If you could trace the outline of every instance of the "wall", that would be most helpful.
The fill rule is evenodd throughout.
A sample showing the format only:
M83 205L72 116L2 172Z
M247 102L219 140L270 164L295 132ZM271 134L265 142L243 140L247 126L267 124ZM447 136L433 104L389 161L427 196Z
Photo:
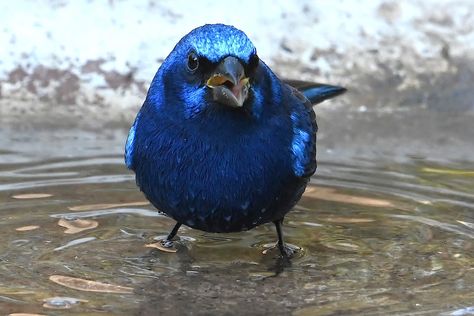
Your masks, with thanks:
M247 33L257 47L260 57L282 76L308 80L324 81L348 86L352 92L340 105L361 109L396 109L413 106L446 110L473 110L474 93L471 88L474 75L473 57L474 51L474 2L469 0L421 1L344 0L338 1L182 1L85 1L23 1L0 1L0 117L20 117L26 115L53 117L59 115L89 116L94 113L112 121L129 121L143 100L149 83L157 68L178 40L191 29L202 24L220 22L234 25Z

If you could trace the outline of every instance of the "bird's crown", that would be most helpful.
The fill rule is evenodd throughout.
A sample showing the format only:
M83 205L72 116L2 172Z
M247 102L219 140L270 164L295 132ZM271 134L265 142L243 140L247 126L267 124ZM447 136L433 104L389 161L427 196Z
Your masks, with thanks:
M188 49L191 47L198 55L206 58L212 62L217 62L227 56L234 56L247 63L251 57L256 54L256 50L253 44L244 32L232 26L221 24L207 24L193 30L181 39L175 48L180 49ZM187 52L182 52L186 54Z

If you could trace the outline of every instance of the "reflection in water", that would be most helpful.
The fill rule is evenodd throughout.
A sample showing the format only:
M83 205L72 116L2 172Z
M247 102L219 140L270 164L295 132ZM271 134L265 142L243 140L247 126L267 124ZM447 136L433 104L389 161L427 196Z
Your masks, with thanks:
M96 151L78 159L34 156L29 162L25 153L8 151L4 161L0 152L0 238L0 309L6 313L48 313L43 304L90 314L112 315L155 314L157 310L174 314L290 314L299 315L372 314L426 314L469 315L474 299L474 194L473 171L463 166L439 166L416 159L400 165L366 161L354 165L320 162L317 175L300 202L288 216L284 227L288 242L303 248L291 262L276 259L277 252L262 253L275 238L272 225L264 225L248 232L228 234L211 234L183 227L174 254L154 249L155 237L167 234L174 222L153 209L136 188L133 177L123 166L121 154L110 156ZM95 294L83 289L88 286L109 290ZM16 154L20 163L12 163Z

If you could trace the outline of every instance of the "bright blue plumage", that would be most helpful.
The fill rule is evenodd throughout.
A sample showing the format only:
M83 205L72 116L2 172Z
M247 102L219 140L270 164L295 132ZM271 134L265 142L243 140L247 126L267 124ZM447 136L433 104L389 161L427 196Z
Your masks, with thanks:
M206 25L195 29L185 36L175 47L174 52L187 55L189 47L194 49L197 54L205 57L212 62L217 62L224 57L230 55L235 56L246 62L248 62L251 56L257 53L254 46L247 36L241 31L231 26L220 24L216 24L214 25Z
M130 131L126 146L125 160L128 167L135 171L137 184L152 204L178 222L194 228L212 232L226 232L246 230L270 221L280 223L284 216L300 198L310 177L316 169L316 119L310 103L300 92L279 80L265 64L258 60L255 47L243 32L234 27L218 24L199 27L184 37L165 60L152 81L147 97Z

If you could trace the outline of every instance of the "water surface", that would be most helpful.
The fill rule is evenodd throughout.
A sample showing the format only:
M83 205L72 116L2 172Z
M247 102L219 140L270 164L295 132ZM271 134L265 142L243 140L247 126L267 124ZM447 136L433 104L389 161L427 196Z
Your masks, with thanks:
M385 159L330 159L331 155L322 153L317 174L301 201L287 217L284 228L287 241L303 248L290 264L277 259L277 252L262 253L267 245L275 241L274 225L268 224L247 232L228 234L210 234L182 227L176 253L166 253L145 246L157 237L166 235L174 224L172 220L160 214L146 201L135 185L133 175L123 166L122 149L125 132L119 129L100 133L69 130L51 132L38 130L35 134L4 133L0 143L0 307L1 313L35 313L47 315L154 315L159 311L169 314L218 315L252 314L295 315L385 314L412 315L469 315L474 309L474 167L468 162L434 162L429 159L409 156L401 162ZM131 293L110 293L83 291L50 281L52 275L68 276L132 288ZM58 223L76 219L97 222L97 227L70 234ZM23 194L44 194L35 197Z

